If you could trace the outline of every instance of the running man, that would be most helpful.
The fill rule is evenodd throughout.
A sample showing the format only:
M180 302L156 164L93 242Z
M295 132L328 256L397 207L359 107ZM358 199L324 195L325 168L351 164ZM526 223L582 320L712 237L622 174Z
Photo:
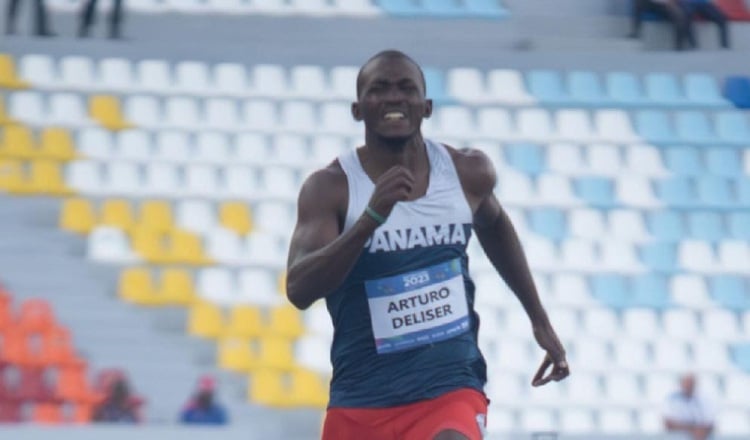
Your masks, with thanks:
M531 321L534 336L546 355L531 384L538 386L567 377L569 370L564 351L539 299L522 249L513 227L493 193L497 175L487 156L476 150L459 150L422 138L421 122L432 114L432 101L426 98L424 74L418 64L404 53L390 50L376 54L362 66L357 79L357 101L352 104L352 116L365 124L365 145L344 154L309 177L301 189L298 202L298 219L290 245L287 280L287 297L298 309L305 309L318 299L325 298L335 328L331 352L333 374L323 434L323 440L479 440L483 434L488 401L482 391L486 381L486 365L477 343L479 320L474 310L474 285L469 276L466 248L473 229L494 267L519 299Z

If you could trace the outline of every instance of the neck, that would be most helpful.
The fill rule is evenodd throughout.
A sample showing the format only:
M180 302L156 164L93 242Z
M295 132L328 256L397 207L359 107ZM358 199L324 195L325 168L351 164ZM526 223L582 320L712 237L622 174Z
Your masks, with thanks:
M406 140L391 140L383 139L367 132L366 137L366 142L362 157L368 164L373 171L378 171L379 174L396 165L401 165L413 171L417 169L426 157L424 146L424 141L420 133Z

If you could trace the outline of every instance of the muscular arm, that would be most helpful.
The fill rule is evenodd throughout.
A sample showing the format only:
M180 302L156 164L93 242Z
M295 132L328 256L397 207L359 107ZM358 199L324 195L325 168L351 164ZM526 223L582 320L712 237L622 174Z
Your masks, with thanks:
M482 152L469 150L459 151L453 150L452 154L459 174L464 191L473 211L473 226L479 241L485 253L499 274L521 303L530 320L535 338L541 347L547 351L547 356L533 382L534 385L542 385L550 380L560 380L569 374L564 349L553 329L539 297L519 239L509 218L494 195L494 187L496 183L496 173L489 159ZM554 366L551 376L541 377L548 363Z
M287 295L291 303L300 309L306 309L315 301L326 296L339 286L350 271L361 252L366 241L377 226L373 220L363 215L349 230L340 235L347 197L346 188L346 177L337 165L332 165L315 173L304 184L298 199L298 220L291 240L287 266Z

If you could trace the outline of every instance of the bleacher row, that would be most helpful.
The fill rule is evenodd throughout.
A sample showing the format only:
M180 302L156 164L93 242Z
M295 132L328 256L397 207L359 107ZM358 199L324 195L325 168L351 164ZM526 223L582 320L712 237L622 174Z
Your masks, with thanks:
M167 13L204 14L208 13L242 15L247 14L259 14L276 16L293 15L302 15L316 17L341 16L367 17L382 15L454 18L503 18L509 13L499 0L130 0L127 7L137 13ZM79 0L50 0L50 6L55 9L66 11L77 11L81 6Z
M718 422L721 433L749 433L750 359L746 335L750 328L750 297L747 283L750 189L750 124L746 113L732 108L713 77L697 73L685 75L569 72L454 69L426 71L430 93L439 99L435 117L426 124L427 133L454 145L480 148L495 162L499 177L498 192L521 236L541 292L562 338L566 340L576 377L562 386L531 389L524 384L540 359L519 306L472 241L470 251L482 324L482 347L494 372L487 390L497 404L489 418L491 431L562 429L572 432L659 432L658 406L686 366L695 365L709 390L724 406ZM145 306L178 305L190 308L188 332L217 341L217 362L224 368L250 375L250 399L274 406L324 405L331 323L322 302L294 319L294 330L275 328L273 313L296 313L283 302L283 268L299 182L311 171L357 143L363 134L347 113L357 71L351 68L240 66L110 60L28 58L3 83L36 90L7 92L8 116L18 123L4 126L1 162L22 172L15 187L44 193L46 180L33 172L43 163L56 169L52 194L82 194L63 203L61 227L87 236L90 259L125 264L118 291L124 300ZM65 139L66 148L50 141L50 122L57 124L55 139ZM48 63L48 71L25 75L35 63ZM575 408L562 409L560 402L580 402Z

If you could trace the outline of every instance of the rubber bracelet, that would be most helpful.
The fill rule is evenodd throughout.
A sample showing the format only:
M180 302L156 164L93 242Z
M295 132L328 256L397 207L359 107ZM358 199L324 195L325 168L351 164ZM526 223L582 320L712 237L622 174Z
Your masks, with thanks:
M380 225L382 225L386 222L386 218L377 213L376 211L369 206L367 206L365 210L366 214L368 215L375 221Z

